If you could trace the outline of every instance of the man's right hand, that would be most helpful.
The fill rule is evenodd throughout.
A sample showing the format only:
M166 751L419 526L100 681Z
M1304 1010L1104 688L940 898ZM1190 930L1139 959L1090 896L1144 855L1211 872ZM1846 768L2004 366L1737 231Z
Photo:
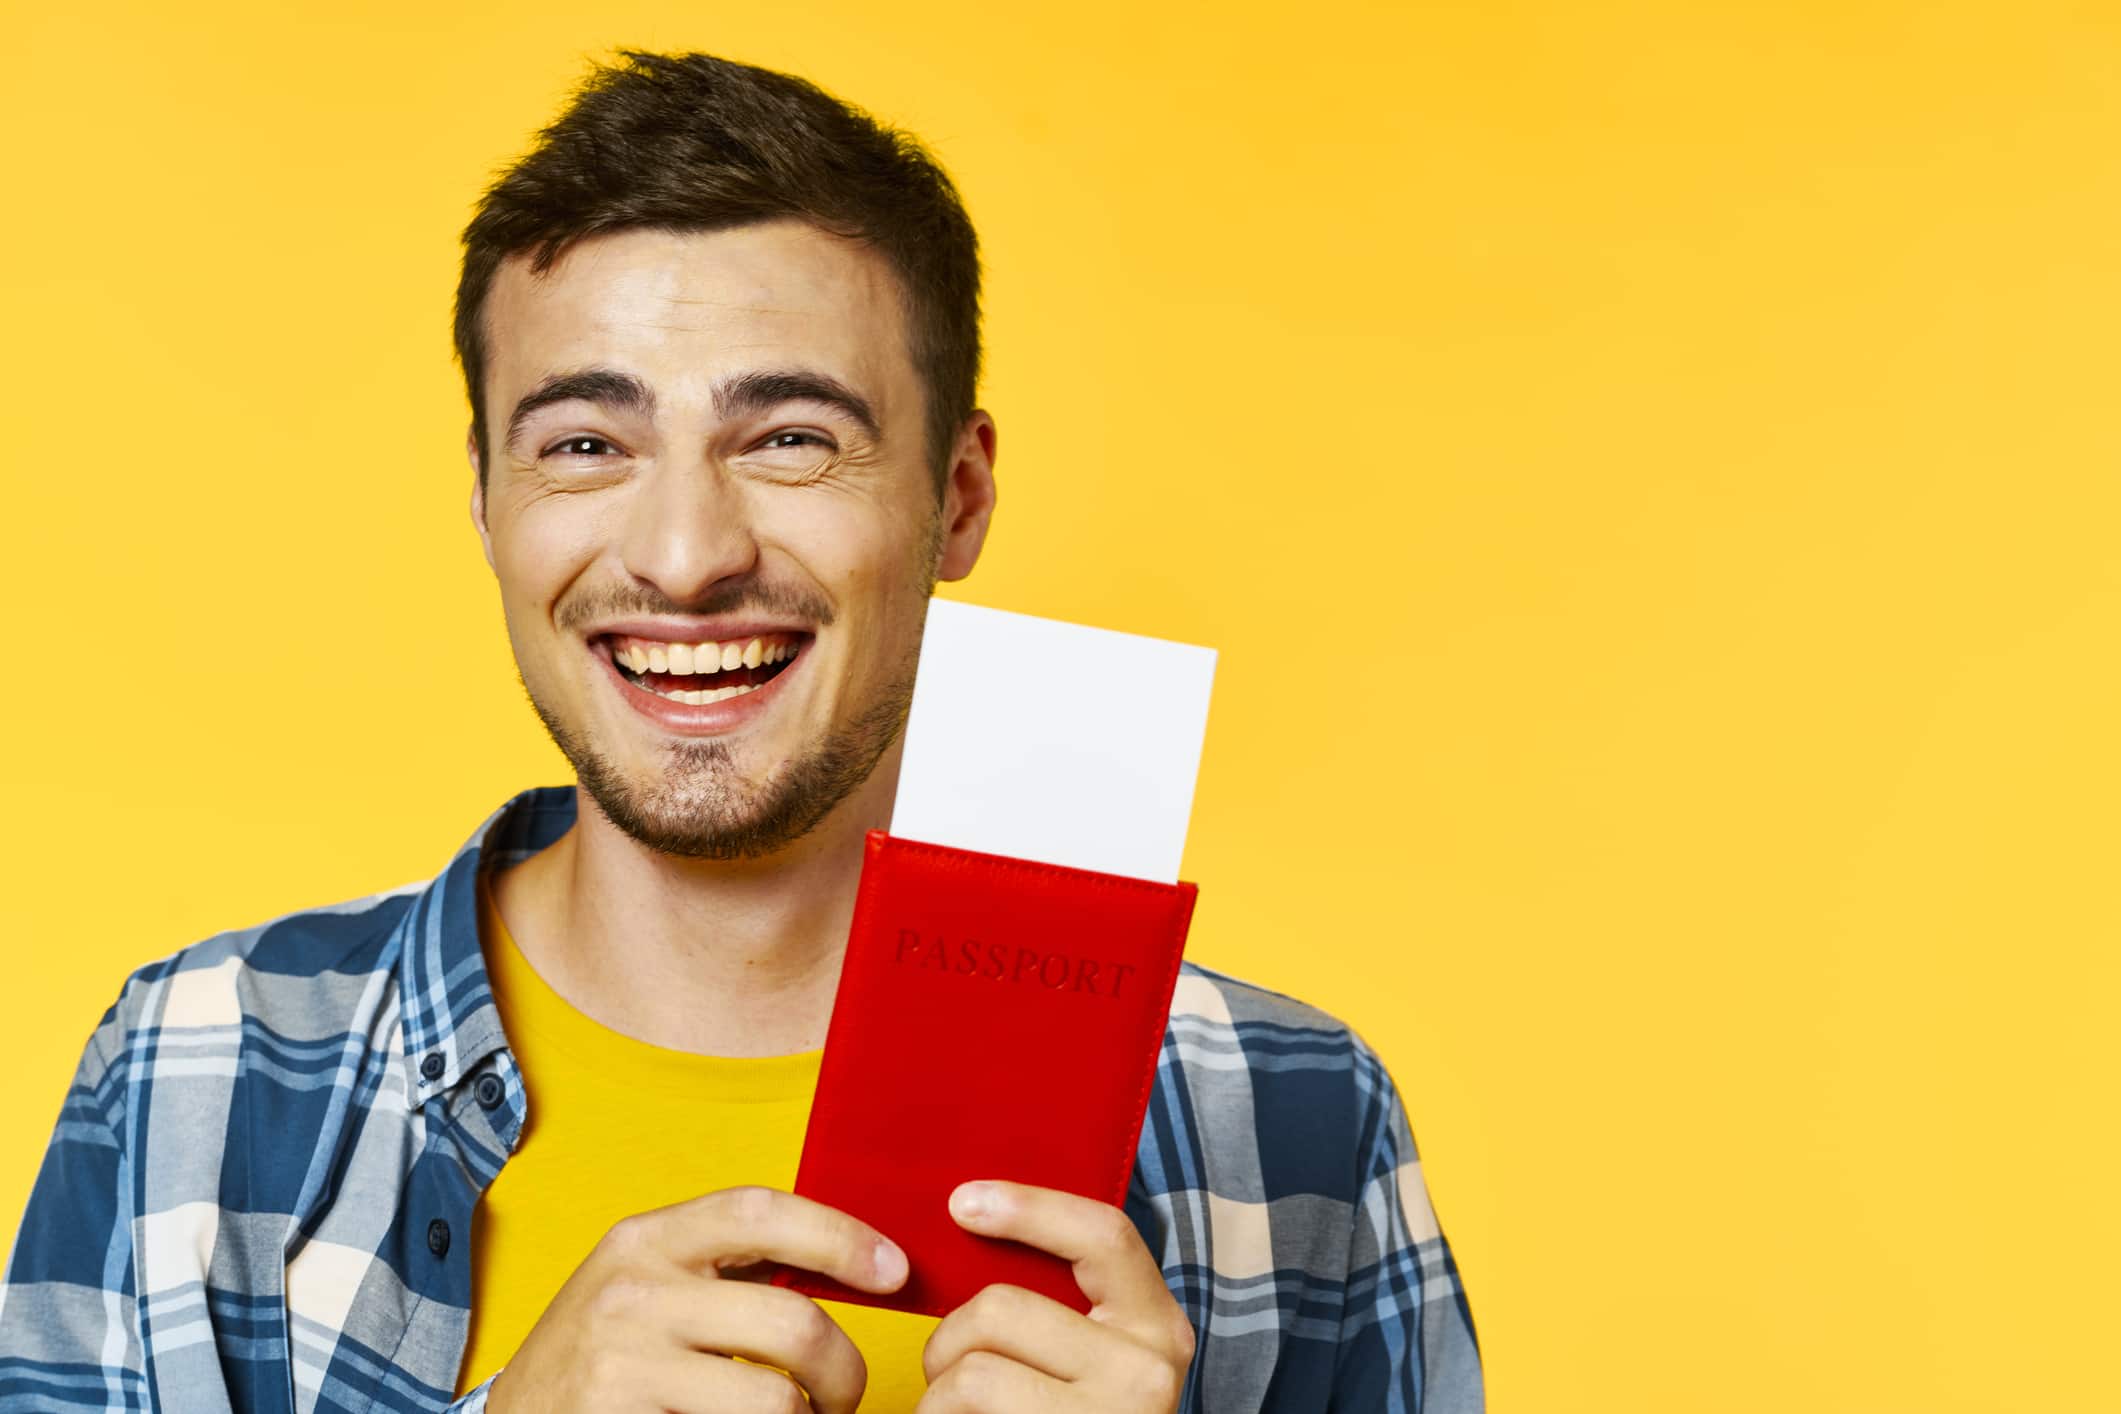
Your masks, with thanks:
M575 1414L580 1411L692 1414L852 1414L866 1385L866 1364L847 1334L809 1296L736 1276L740 1269L771 1261L793 1265L872 1292L894 1291L908 1274L904 1254L876 1230L841 1211L778 1189L739 1186L628 1217L615 1224L564 1284L488 1392L488 1414Z

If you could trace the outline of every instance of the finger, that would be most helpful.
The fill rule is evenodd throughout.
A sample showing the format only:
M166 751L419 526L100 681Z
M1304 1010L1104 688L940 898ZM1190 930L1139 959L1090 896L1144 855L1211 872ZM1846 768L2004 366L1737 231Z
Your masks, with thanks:
M908 1269L904 1253L877 1230L842 1211L791 1193L757 1185L720 1190L621 1220L606 1238L710 1275L770 1260L826 1275L850 1286L877 1292L894 1290L904 1282Z
M1094 1370L1102 1349L1108 1352L1112 1341L1125 1339L1111 1329L1046 1296L1015 1285L990 1284L939 1322L924 1347L921 1366L930 1384L972 1350L987 1350L1065 1381L1079 1380Z
M852 1414L866 1388L866 1362L849 1336L816 1301L798 1292L761 1284L700 1280L686 1288L686 1298L669 1309L666 1328L673 1339L697 1350L736 1356L776 1369L800 1386L820 1414Z
M1171 1302L1161 1271L1125 1211L1112 1205L1056 1189L998 1180L959 1184L949 1200L952 1216L969 1231L1024 1242L1070 1261L1082 1292L1095 1306L1106 1307L1123 1319L1158 1320Z
M655 1360L643 1374L650 1407L675 1414L804 1414L806 1407L803 1393L787 1375L764 1366L696 1352L673 1352ZM853 1406L841 1406L841 1414Z
M1056 1414L1074 1408L1068 1386L1043 1372L988 1351L972 1350L930 1383L915 1408L915 1414L994 1414L1005 1410L1012 1414Z

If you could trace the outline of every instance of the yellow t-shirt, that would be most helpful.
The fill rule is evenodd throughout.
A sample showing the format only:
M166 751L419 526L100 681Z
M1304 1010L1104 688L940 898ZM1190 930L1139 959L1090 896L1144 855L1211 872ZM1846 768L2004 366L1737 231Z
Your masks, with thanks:
M474 1210L472 1324L456 1393L468 1391L508 1361L561 1286L616 1220L740 1183L792 1189L822 1052L758 1058L715 1057L654 1046L612 1030L574 1008L535 972L505 929L481 870L478 882L481 941L503 1025L529 1096L528 1120L517 1147ZM868 1365L863 1414L905 1414L926 1388L919 1360L936 1318L823 1300L821 1306L850 1336Z

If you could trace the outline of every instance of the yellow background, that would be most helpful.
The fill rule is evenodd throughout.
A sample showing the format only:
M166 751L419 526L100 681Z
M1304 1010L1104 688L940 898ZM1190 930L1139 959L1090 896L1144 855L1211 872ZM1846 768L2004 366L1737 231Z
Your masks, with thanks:
M1213 645L1222 655L1185 875L1203 887L1191 955L1336 1011L1378 1046L1403 1088L1482 1336L1493 1408L1510 1411L2071 1411L2121 1408L2112 1365L2116 807L2121 601L2114 389L2121 318L2121 11L2080 4L1453 3L1409 7L892 4L11 5L0 99L7 191L0 281L13 661L0 719L11 754L0 1022L0 1208L18 1213L82 1040L130 967L220 929L424 877L512 790L568 777L516 686L495 594L466 516L465 410L447 336L459 231L479 190L611 46L696 47L798 71L928 137L959 179L984 239L1001 507L968 600Z

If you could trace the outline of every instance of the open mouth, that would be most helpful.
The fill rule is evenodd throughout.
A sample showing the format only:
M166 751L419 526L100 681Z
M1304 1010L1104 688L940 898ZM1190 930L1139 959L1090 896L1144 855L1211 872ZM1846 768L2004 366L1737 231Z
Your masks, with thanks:
M658 696L693 705L704 705L753 692L788 668L811 639L806 633L777 633L722 643L675 644L611 634L602 639L616 669L627 681Z

